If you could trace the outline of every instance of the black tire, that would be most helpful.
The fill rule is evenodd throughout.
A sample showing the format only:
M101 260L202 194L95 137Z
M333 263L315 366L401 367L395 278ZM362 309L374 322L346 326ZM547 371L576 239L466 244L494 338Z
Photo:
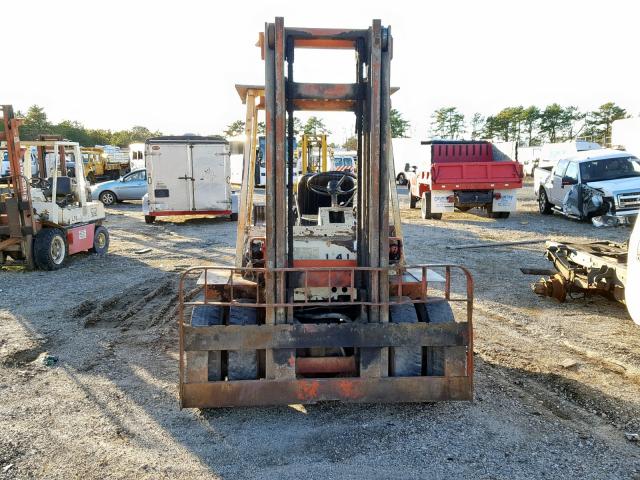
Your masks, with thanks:
M109 232L104 226L100 225L95 227L94 236L93 247L90 251L100 256L104 256L107 252L109 247L110 241Z
M390 376L420 376L422 372L422 347L389 347L390 369ZM412 303L393 305L389 306L390 321L394 323L418 323L419 319L416 309ZM392 301L410 301L409 297L397 297L389 299Z
M37 267L43 270L56 270L63 267L68 257L68 247L64 232L56 228L45 228L37 234L34 241L33 254L35 263Z
M548 201L548 197L545 189L541 187L539 191L538 200L539 210L541 214L547 215L552 214L553 210L553 205Z
M228 380L249 380L258 378L258 371L257 350L228 350ZM256 307L243 307L231 306L229 309L229 325L256 325L258 312ZM236 301L240 303L255 303L255 301L248 299L237 299Z
M193 308L191 316L191 327L201 327L215 325L222 325L224 320L224 311L223 307L210 305L198 305ZM207 377L209 381L219 381L223 380L222 375L222 351L208 351L208 372Z
M431 196L430 192L423 192L421 202L421 217L424 219L429 219L440 220L442 217L442 213L431 213Z
M105 206L109 206L113 205L118 202L117 196L114 192L107 190L100 193L98 198Z
M154 223L156 219L156 217L151 215L144 215L145 223L150 224Z
M455 319L450 304L445 300L427 303L425 309L428 323L454 323ZM441 376L445 375L445 352L447 347L426 347L426 374L429 376ZM460 360L466 362L466 358Z
M231 213L229 219L230 217L230 221L237 221L238 219L238 213Z

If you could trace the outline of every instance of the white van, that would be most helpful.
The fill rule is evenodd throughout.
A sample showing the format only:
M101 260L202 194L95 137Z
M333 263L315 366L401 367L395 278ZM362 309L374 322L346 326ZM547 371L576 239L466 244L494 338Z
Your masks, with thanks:
M594 142L582 141L569 141L571 142L552 143L544 144L541 149L537 167L548 170L552 169L557 164L559 160L575 156L578 152L601 149L603 147L599 144Z
M177 215L228 215L233 220L237 218L237 196L232 194L230 179L229 143L223 137L186 135L184 136L168 136L151 138L145 142L145 161L147 173L148 192L143 199L143 210L146 223L154 223L156 216Z

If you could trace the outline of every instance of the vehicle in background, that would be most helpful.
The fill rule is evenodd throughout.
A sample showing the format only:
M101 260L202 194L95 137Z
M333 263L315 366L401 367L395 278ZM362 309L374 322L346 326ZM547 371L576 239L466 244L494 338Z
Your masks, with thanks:
M143 196L147 193L147 180L146 169L131 172L116 180L107 181L93 185L90 190L92 199L100 200L104 205L109 206L121 201L128 200L141 200Z
M635 218L640 210L640 160L627 152L608 149L601 149L577 153L572 158L560 160L551 171L539 168L534 171L534 191L538 200L540 214L550 214L555 211L580 220L591 219L597 226L612 224L627 223L630 218Z
M111 145L95 145L95 148L101 148L106 156L107 170L118 170L118 174L114 178L118 178L130 172L132 169L130 164L129 153L127 149L123 149L117 146ZM143 169L144 165L142 165Z
M523 170L524 174L528 176L532 176L534 171L537 167L539 163L542 151L542 146L532 146L528 147L518 147L517 161L523 165Z
M333 156L331 157L329 169L335 171L343 171L353 173L355 173L356 169L356 165L357 153L354 151L334 151Z
M507 218L511 212L515 211L517 202L517 190L522 187L522 166L510 156L516 147L513 141L499 147L486 141L433 140L422 142L425 148L423 157L415 172L408 172L410 207L414 209L420 200L422 218L440 219L443 213L453 212L455 207L462 212L476 207L485 209L492 218Z
M120 178L127 170L118 162L113 162L102 147L81 147L81 151L86 177L90 184L110 180L114 180Z
M232 219L237 218L237 196L232 194L230 182L229 142L222 137L216 136L205 136L186 135L154 137L145 142L145 157L147 176L148 192L143 198L143 210L146 223L153 223L158 216L179 215L228 215Z
M145 143L131 143L128 148L130 169L132 170L139 170L145 168L144 154Z
M230 155L230 180L233 185L241 185L243 177L244 154L245 136L243 135L227 138L229 143Z
M569 141L571 142L551 143L544 144L541 148L539 159L537 165L534 165L534 169L539 168L550 170L562 159L566 159L575 155L576 153L584 151L602 149L601 145L597 143L588 141Z
M421 161L421 157L425 157L425 149L420 140L412 138L393 138L392 143L396 182L401 185L407 185L408 172L415 172Z
M611 141L614 146L622 148L623 150L640 158L640 117L632 118L616 120L612 124L612 136Z

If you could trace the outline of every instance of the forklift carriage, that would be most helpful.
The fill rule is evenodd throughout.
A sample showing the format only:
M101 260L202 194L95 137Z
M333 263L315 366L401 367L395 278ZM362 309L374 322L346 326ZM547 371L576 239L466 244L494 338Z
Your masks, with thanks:
M243 185L238 222L235 266L192 267L180 277L179 312L180 406L202 408L290 404L334 400L353 402L418 402L473 399L473 279L465 268L453 265L405 265L399 207L396 189L390 126L390 66L393 42L389 28L376 19L367 30L285 28L280 16L260 34L259 44L265 64L265 85L236 85L246 109ZM356 175L340 171L312 173L303 181L294 183L294 110L351 111L356 115L358 162ZM294 52L300 48L347 49L355 50L356 82L352 84L294 83ZM264 109L266 118L266 192L264 205L254 204L257 127L258 109ZM457 322L451 304L462 302L465 320ZM304 209L300 209L299 198L305 198Z

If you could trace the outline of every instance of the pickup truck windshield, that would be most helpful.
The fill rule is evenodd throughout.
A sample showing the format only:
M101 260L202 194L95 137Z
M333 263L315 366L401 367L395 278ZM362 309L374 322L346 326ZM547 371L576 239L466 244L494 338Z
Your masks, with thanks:
M588 182L612 180L616 179L632 177L640 177L640 161L635 157L623 157L619 158L612 158L596 160L581 163L580 166L581 177L583 182Z

